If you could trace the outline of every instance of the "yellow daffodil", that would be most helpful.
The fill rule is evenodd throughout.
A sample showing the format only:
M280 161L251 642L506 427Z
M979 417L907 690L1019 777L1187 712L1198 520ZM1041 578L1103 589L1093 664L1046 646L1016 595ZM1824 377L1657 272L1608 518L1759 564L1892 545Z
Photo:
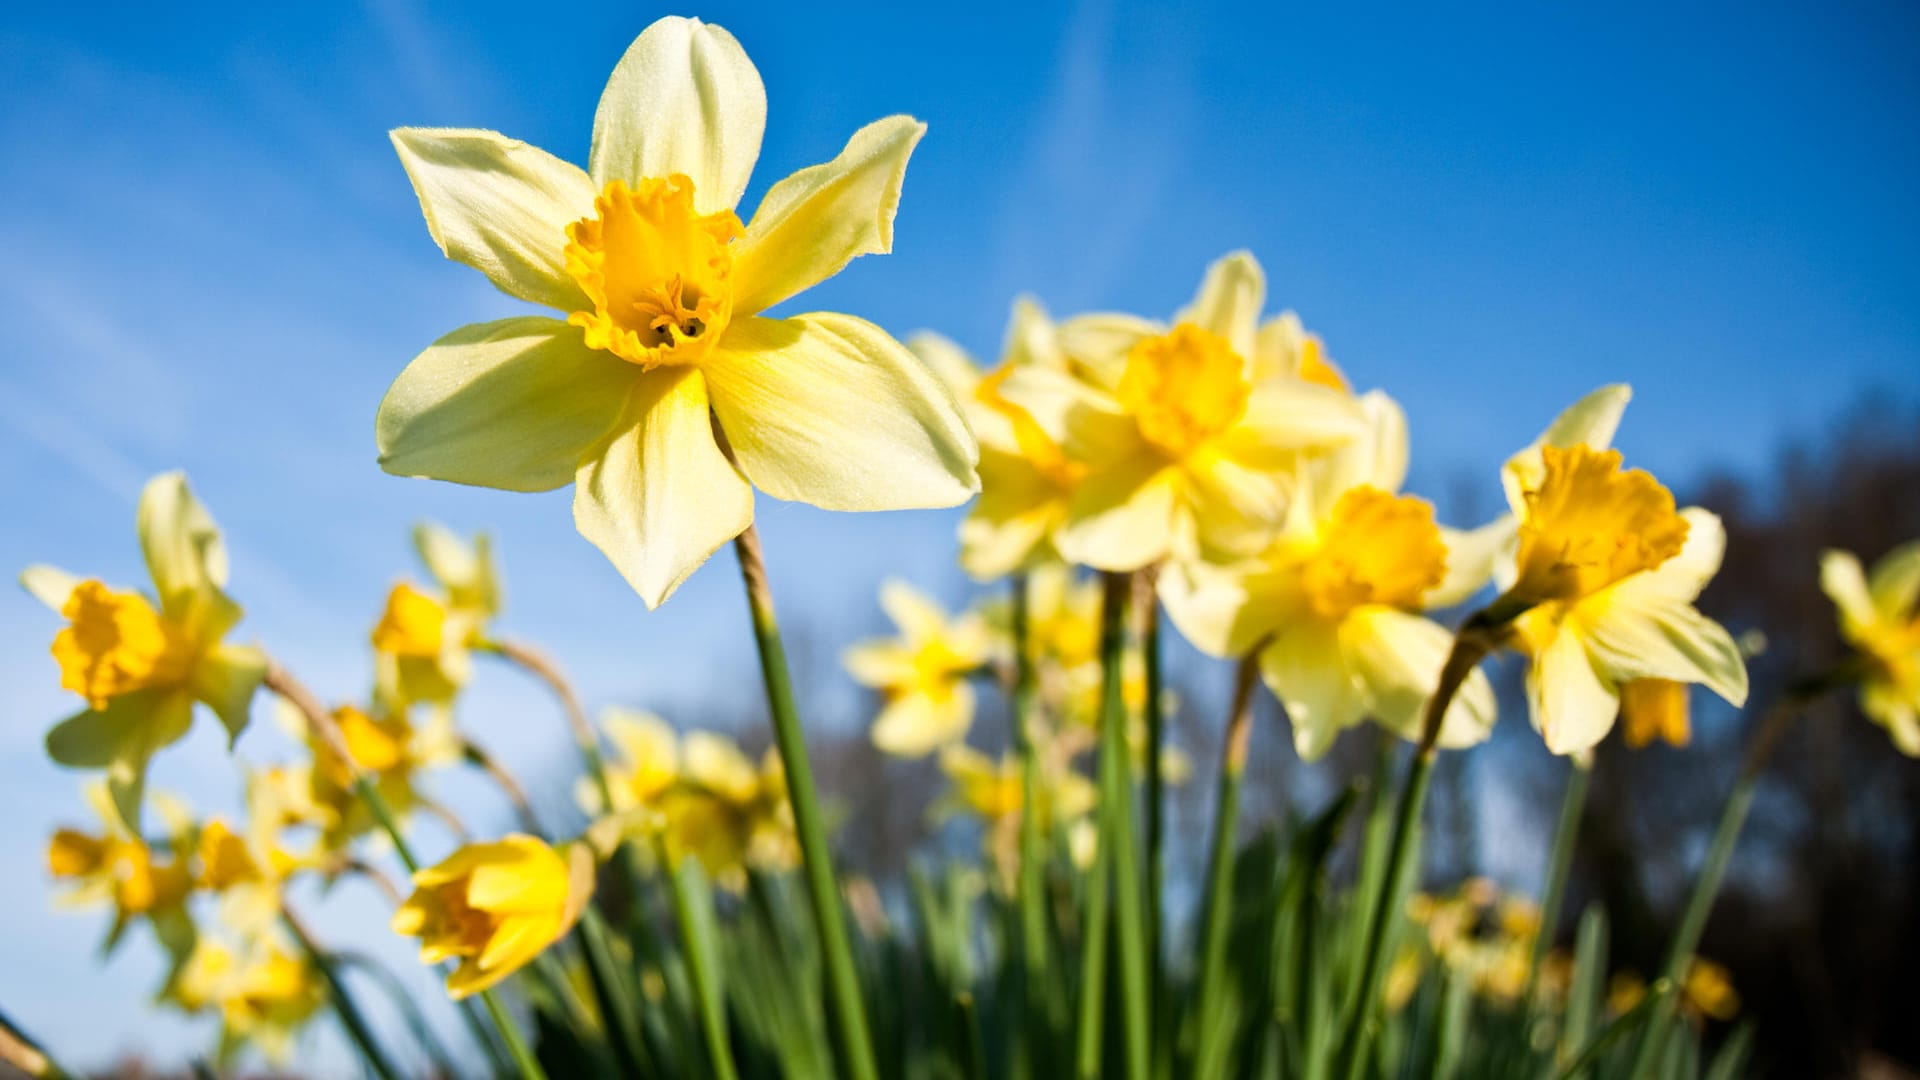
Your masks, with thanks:
M224 943L203 938L188 959L169 979L160 999L192 1015L214 1009L222 1018L218 1061L228 1062L244 1047L253 1047L275 1065L284 1065L291 1059L294 1039L325 1002L325 985L318 971L280 942L263 935L239 951Z
M1066 522L1071 498L1086 469L1049 436L1026 410L1007 398L1002 388L1014 371L1029 365L1063 373L1071 370L1055 325L1038 302L1024 296L1015 303L998 367L986 374L956 345L935 334L920 334L907 344L944 378L962 404L979 443L981 494L959 529L961 567L978 580L991 580L1058 558L1051 538Z
M145 919L167 951L181 958L191 949L195 931L186 903L194 884L187 850L155 851L144 838L127 830L104 783L86 785L85 795L103 825L97 834L65 826L55 832L47 848L47 866L55 880L70 886L60 899L62 906L82 907L111 906L114 917L103 949L111 951L132 924ZM184 810L175 810L170 804L164 807L173 824L185 825Z
M937 603L902 582L888 581L881 586L880 603L901 634L898 638L866 640L845 650L842 663L857 682L881 691L886 700L870 732L875 746L888 753L912 759L964 739L975 712L975 694L968 680L988 660L989 632L984 618L973 611L950 617Z
M770 749L757 767L731 740L713 732L691 731L683 736L653 714L617 708L608 710L601 723L615 749L605 775L615 804L611 815L604 809L598 785L585 780L577 786L577 798L590 815L601 817L595 835L624 834L641 839L672 863L690 855L722 886L736 892L745 887L747 868L787 869L798 864L798 847L779 758Z
M585 843L562 845L558 850L533 837L514 833L498 841L465 845L443 861L413 874L414 891L395 913L391 928L401 935L420 938L422 963L458 962L445 984L455 1000L491 987L533 959L572 928L592 896L595 871L593 856Z
M1703 684L1736 707L1745 701L1748 677L1741 651L1727 631L1694 608L1694 601L1720 566L1726 537L1718 517L1700 508L1677 509L1672 495L1645 471L1622 469L1620 453L1577 444L1565 448L1546 444L1508 464L1506 480L1518 534L1511 565L1499 576L1512 582L1494 607L1522 613L1513 622L1513 641L1530 659L1527 684L1532 721L1554 753L1571 755L1591 748L1608 732L1620 710L1622 688L1644 679Z
M1261 324L1256 335L1252 360L1253 379L1257 382L1294 377L1341 392L1350 392L1351 388L1345 376L1326 354L1324 344L1318 336L1307 331L1296 313L1288 311Z
M1025 804L1022 766L1017 758L1005 755L996 761L963 744L954 744L943 749L939 765L953 787L950 795L939 809L944 812L964 812L978 818L983 825L982 848L995 871L994 881L1009 891L1018 868L1019 830ZM1090 815L1098 799L1093 782L1063 762L1048 762L1042 771L1037 810L1043 837Z
M1001 389L1004 396L1031 416L1045 436L1086 468L1069 501L1067 522L1054 539L1066 559L1105 570L1131 571L1177 555L1206 551L1245 555L1261 549L1278 525L1287 500L1283 474L1300 452L1339 444L1360 433L1360 417L1346 394L1289 374L1256 381L1252 360L1265 281L1255 260L1238 252L1211 266L1193 303L1170 326L1124 315L1086 315L1060 324L1060 342L1074 368L1070 373L1032 364L1014 370Z
M86 699L90 708L57 724L47 735L46 750L55 761L68 767L105 770L117 812L137 831L146 772L152 755L187 734L196 700L211 708L234 740L247 724L251 699L267 668L266 657L256 648L222 643L241 616L241 609L224 592L229 565L219 529L177 472L154 477L142 491L136 527L157 597L117 589L43 565L28 567L20 580L35 597L70 621L54 639L52 651L61 669L62 685Z
M1524 993L1534 947L1540 928L1539 907L1525 897L1504 893L1489 879L1476 877L1464 882L1454 895L1440 897L1416 895L1408 901L1409 918L1424 929L1424 949L1479 996L1510 1005ZM1400 959L1411 960L1413 980L1416 984L1422 954L1416 950ZM1389 983L1389 1002L1393 1001L1396 988ZM1400 991L1410 997L1411 986Z
M1730 974L1724 966L1701 957L1690 957L1680 987L1679 1005L1682 1015L1697 1027L1709 1019L1727 1022L1739 1013L1740 999L1731 982ZM1622 1015L1632 1010L1645 996L1646 986L1643 978L1633 971L1622 971L1613 975L1609 981L1607 1008L1613 1015Z
M1341 731L1370 717L1405 738L1419 738L1422 714L1451 648L1452 633L1419 612L1446 604L1449 552L1429 503L1397 493L1407 466L1407 438L1403 413L1393 401L1375 390L1358 400L1368 432L1318 461L1301 463L1284 527L1272 545L1257 558L1227 565L1180 559L1162 574L1159 587L1169 615L1188 641L1210 655L1233 658L1258 649L1262 678L1286 707L1298 753L1309 761L1325 753ZM1443 719L1440 745L1457 748L1483 741L1490 732L1496 715L1492 689L1478 670L1470 676Z
M418 524L413 532L416 552L435 584L431 593L404 581L393 587L370 637L376 656L375 698L387 711L400 712L417 703L448 706L471 675L471 650L486 639L486 624L501 611L501 588L488 537L481 533L470 543L435 523Z
M1860 705L1868 717L1888 731L1898 749L1906 755L1920 757L1920 540L1899 546L1876 563L1869 577L1854 554L1830 550L1821 557L1821 586L1838 610L1841 635L1867 662L1860 684Z
M297 805L313 808L321 829L321 848L337 852L378 824L353 785L357 774L369 776L392 812L404 817L423 804L418 784L422 772L454 763L460 757L460 741L449 714L436 710L425 724L415 724L406 712L344 705L332 709L331 717L352 762L343 761L332 744L314 732L302 714L288 703L280 702L280 726L301 739L310 756L310 766L298 774L306 787Z
M857 255L888 252L906 163L925 126L906 116L888 117L858 131L839 156L773 184L748 224L734 213L760 149L766 106L762 79L732 34L696 20L665 17L643 32L617 64L599 104L586 171L493 131L404 128L392 133L435 240L449 257L479 269L508 294L557 310L559 318L525 316L464 327L435 342L403 371L380 406L377 429L381 465L390 472L519 491L545 491L572 483L578 531L601 548L650 607L658 605L718 547L753 521L753 490L830 509L871 510L952 506L977 489L975 442L950 394L925 365L876 325L833 312L767 318L761 313L838 272Z

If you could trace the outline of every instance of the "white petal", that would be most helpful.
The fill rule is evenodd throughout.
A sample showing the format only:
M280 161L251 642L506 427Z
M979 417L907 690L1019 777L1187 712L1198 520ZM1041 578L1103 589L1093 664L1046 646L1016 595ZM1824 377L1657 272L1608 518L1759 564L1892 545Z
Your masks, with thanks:
M642 179L684 174L694 181L696 208L703 214L733 208L744 191L761 146L767 104L760 74L730 32L694 19L667 16L650 25L625 52L607 83L595 115L588 170L597 189L618 178L632 185Z
M1531 663L1526 677L1532 722L1554 754L1566 755L1584 751L1596 745L1611 728L1618 713L1618 693L1602 683L1578 634L1562 629Z
M409 177L434 240L447 257L479 270L506 294L567 312L593 307L565 266L566 227L594 214L595 184L583 170L532 145L486 130L403 128L389 134Z
M626 404L640 369L607 353L585 348L577 328L546 318L524 317L465 326L440 339L414 359L386 392L376 422L381 467L391 473L518 491L549 491L572 481L584 457L603 441Z
M1303 760L1312 761L1323 755L1341 731L1359 722L1365 702L1359 683L1345 663L1336 626L1319 620L1302 620L1277 637L1259 656L1263 680L1284 706L1293 729L1296 751Z
M697 371L660 369L641 379L633 390L631 403L603 452L579 468L573 512L578 530L606 554L650 609L658 606L719 547L740 534L753 522L752 491L715 443L705 382Z
M856 132L834 160L800 170L771 187L734 249L734 317L756 314L836 274L857 256L890 252L905 168L927 125L906 116L892 116L872 123Z
M781 320L754 318L732 324L704 369L710 381L714 410L744 474L759 488L773 496L835 510L876 510L946 507L965 501L977 488L977 446L957 405L939 378L903 346L871 323L845 314L814 313Z
M1265 279L1260 265L1248 251L1236 251L1210 265L1192 302L1174 318L1176 323L1189 322L1225 339L1243 360L1253 358L1260 311L1265 299Z

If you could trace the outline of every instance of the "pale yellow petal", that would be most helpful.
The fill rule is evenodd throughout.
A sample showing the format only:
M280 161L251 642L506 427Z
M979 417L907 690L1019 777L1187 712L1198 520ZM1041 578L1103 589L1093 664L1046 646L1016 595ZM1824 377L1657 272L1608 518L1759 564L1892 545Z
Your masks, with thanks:
M1201 551L1209 557L1224 559L1254 556L1267 548L1278 531L1287 507L1287 491L1279 474L1247 467L1226 456L1203 451L1189 458L1182 467L1186 482L1182 491L1193 519Z
M1067 362L1056 325L1036 297L1023 295L1016 298L1002 344L1002 363L1011 366L1035 365L1063 370Z
M1868 579L1868 588L1875 606L1883 618L1893 622L1914 618L1916 611L1916 600L1920 600L1920 541L1911 541L1890 551L1875 564Z
M908 116L892 116L872 123L856 132L836 159L794 173L770 188L735 248L733 278L736 317L755 314L837 274L855 257L891 251L894 224L907 162L927 126Z
M1744 705L1748 690L1748 675L1740 649L1727 630L1692 607L1690 597L1617 587L1582 603L1573 617L1579 624L1594 666L1608 682L1616 686L1635 679L1652 678L1704 685L1735 706Z
M1165 559L1174 551L1181 485L1179 472L1155 456L1142 454L1087 476L1070 501L1068 522L1055 539L1062 554L1070 561L1105 571L1128 572Z
M1057 340L1067 362L1089 375L1096 384L1111 391L1117 386L1129 352L1140 339L1166 332L1164 325L1137 316L1118 313L1093 313L1068 318L1057 325Z
M1421 736L1425 710L1452 646L1453 634L1430 619L1381 606L1359 607L1343 621L1340 634L1344 654L1365 685L1371 716L1384 727L1411 741ZM1491 734L1496 717L1492 687L1482 672L1476 669L1458 691L1442 721L1438 744L1451 749L1479 744Z
M1331 507L1343 493L1357 486L1366 485L1390 494L1398 492L1405 478L1408 465L1409 445L1406 417L1398 403L1381 391L1374 390L1360 396L1356 401L1363 428L1361 434L1328 453L1324 465L1316 470L1314 503L1319 506Z
M982 377L982 370L958 344L939 334L922 330L904 341L908 349L942 380L956 401L964 403L973 397Z
M835 510L880 510L946 507L965 501L978 487L976 443L959 409L937 376L880 328L852 316L819 312L780 320L755 318L731 324L714 357L703 367L711 384L714 411L744 474L760 489L773 496Z
M1620 583L1630 591L1650 591L1691 600L1697 598L1720 568L1724 556L1726 537L1724 525L1718 516L1702 508L1689 506L1679 512L1688 525L1688 532L1681 551L1652 570Z
M63 610L74 589L85 580L77 575L47 564L35 564L22 571L19 579L23 587L37 600L57 613Z
M752 799L758 789L759 776L753 764L732 740L706 731L688 732L683 742L683 770L689 779L731 800L742 802Z
M1518 523L1512 516L1503 515L1490 523L1471 530L1457 530L1441 526L1442 537L1447 553L1446 573L1441 583L1422 597L1425 608L1437 610L1463 603L1475 595L1504 567L1510 569L1516 551Z
M609 558L650 609L657 607L719 547L743 532L753 521L752 491L714 441L706 383L699 372L664 367L643 377L633 389L627 411L616 424L616 434L598 455L580 466L574 501L575 526Z
M1851 636L1861 629L1876 624L1878 617L1865 573L1857 557L1851 552L1830 549L1822 553L1820 565L1820 582L1822 590L1835 605L1840 615L1842 625Z
M980 462L981 494L959 528L960 559L963 569L977 580L990 580L1007 575L1045 555L1052 532L1066 519L1066 494L1021 455L995 448L982 441Z
M1624 384L1611 384L1592 391L1567 408L1527 447L1508 460L1502 468L1502 482L1511 508L1516 515L1524 510L1522 492L1537 488L1543 475L1542 445L1566 448L1582 444L1598 451L1608 448L1631 396L1631 388Z
M1194 300L1174 318L1176 323L1192 323L1226 340L1244 361L1253 357L1260 311L1265 299L1265 278L1260 266L1250 252L1236 251L1210 264Z
M1334 389L1295 378L1268 380L1253 388L1243 419L1222 437L1225 448L1237 460L1254 467L1273 469L1287 466L1299 451L1338 446L1367 434L1367 424L1354 398Z
M192 671L190 683L195 698L211 708L229 733L229 747L249 722L252 698L268 669L268 658L260 649L249 646L222 645L201 658Z
M704 214L733 208L744 191L759 152L765 124L766 98L760 75L737 41L727 30L689 18L665 17L651 24L628 48L609 79L596 110L588 170L597 189L616 179L632 186L642 179L684 174L694 181L696 210Z
M895 639L875 639L856 643L842 652L842 665L854 680L862 685L874 688L882 688L905 685L911 682L917 674L914 652L902 647Z
M1527 673L1527 687L1532 721L1552 753L1564 755L1586 751L1601 741L1613 725L1618 709L1617 692L1602 682L1578 633L1562 631L1535 657Z
M1136 425L1111 395L1063 371L1039 366L1015 368L1001 385L1001 395L1027 413L1047 437L1062 448L1071 459L1098 465L1113 462L1142 452L1146 448Z
M607 353L585 348L578 329L550 318L522 317L462 327L437 341L408 364L381 402L376 424L381 467L391 473L517 491L548 491L573 481L584 458L607 437L627 401L639 370Z
M1198 560L1180 559L1166 565L1158 578L1158 593L1170 619L1185 639L1206 655L1230 659L1245 655L1280 624L1286 615L1286 608L1274 595L1278 577L1259 568L1244 572Z
M1365 703L1364 691L1344 660L1336 626L1319 620L1301 620L1276 637L1260 653L1259 662L1263 681L1282 703L1293 730L1296 751L1303 760L1312 761L1325 754L1341 731L1359 722Z
M489 130L400 128L389 135L416 192L432 238L446 256L479 270L506 294L565 312L593 308L565 265L566 228L577 220L594 216L595 184L583 170L538 148Z
M183 473L171 472L152 478L143 490L138 509L137 528L145 558L165 613L176 617L227 583L229 568L222 535L203 504L194 496Z
M903 581L896 579L888 579L880 585L879 604L901 632L903 638L910 643L920 643L943 637L949 620L946 611L929 596Z
M964 739L973 717L974 695L972 687L960 681L938 695L919 693L903 695L885 706L871 728L871 736L875 746L887 754L906 758L918 758Z

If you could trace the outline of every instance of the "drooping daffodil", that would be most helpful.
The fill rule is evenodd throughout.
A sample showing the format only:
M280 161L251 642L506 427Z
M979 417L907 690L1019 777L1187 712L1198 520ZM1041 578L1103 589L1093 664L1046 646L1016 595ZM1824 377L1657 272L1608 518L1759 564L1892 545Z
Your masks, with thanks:
M466 844L437 864L414 872L412 894L393 915L392 928L398 934L420 938L422 963L457 962L445 981L449 995L457 1000L493 986L528 963L573 927L592 897L595 869L593 854L586 844L575 842L555 848L532 836L513 834L496 841Z
M880 599L883 608L899 630L899 637L864 641L845 650L842 663L857 682L883 692L884 704L872 727L872 738L877 748L894 755L917 758L964 739L975 712L975 696L968 679L987 662L991 635L984 617L971 611L951 616L933 600L904 583L890 580L883 584Z
M1457 583L1449 594L1448 549L1429 503L1398 493L1408 462L1405 416L1394 401L1376 390L1358 398L1367 434L1317 460L1300 462L1284 526L1271 546L1255 558L1224 565L1180 559L1161 575L1160 592L1170 617L1192 644L1211 655L1236 659L1256 650L1263 679L1285 706L1298 754L1310 761L1325 753L1340 732L1370 717L1406 739L1420 738L1423 712L1451 649L1452 633L1420 612L1457 602L1457 593L1478 583ZM1469 677L1442 719L1438 745L1457 748L1483 741L1491 731L1496 711L1491 686L1477 669Z
M1028 365L1063 373L1071 370L1055 324L1036 300L1025 296L1016 300L1006 333L999 366L984 374L959 346L936 334L922 333L909 340L909 346L943 376L963 405L980 446L981 494L959 528L960 566L976 580L991 580L1058 559L1051 539L1067 520L1070 500L1087 469L1041 428L1030 413L1006 397L1002 386L1015 371Z
M150 479L139 500L136 528L155 593L116 589L42 564L29 567L20 578L30 593L69 620L51 645L64 686L84 698L90 708L59 723L47 734L46 749L56 763L75 768L105 770L113 803L132 831L138 832L145 779L151 755L181 739L190 728L195 701L208 705L234 741L249 721L251 697L266 673L268 661L258 648L224 643L224 638L241 618L241 609L224 591L230 567L218 527L178 472Z
M1866 662L1859 684L1861 709L1872 720L1886 729L1901 753L1920 758L1920 541L1911 541L1894 549L1875 564L1869 576L1855 555L1832 549L1821 556L1821 586L1838 610L1841 634Z
M1078 316L1058 328L1071 373L1031 364L1013 371L1001 391L1034 419L1043 433L1086 469L1068 504L1068 520L1053 539L1067 560L1109 571L1132 571L1178 555L1249 555L1261 549L1278 526L1286 504L1285 471L1301 452L1338 445L1360 434L1360 417L1347 394L1287 373L1256 381L1252 361L1265 279L1253 257L1243 252L1227 256L1210 268L1193 302L1168 325L1123 314Z
M388 391L376 422L381 465L389 472L518 491L545 491L572 484L578 530L603 551L649 606L657 606L714 551L753 522L753 490L834 510L877 510L952 506L975 491L977 448L958 407L937 376L885 331L857 317L827 312L768 318L763 312L842 270L855 256L890 251L904 169L925 125L904 115L882 119L856 132L838 157L774 183L746 225L734 212L759 153L767 103L760 75L731 33L696 20L665 17L647 28L620 59L599 103L586 170L489 130L403 128L392 133L435 240L449 257L477 268L506 293L554 309L560 317L524 316L459 328L416 357Z
M185 959L197 934L186 904L194 885L189 846L180 842L156 851L142 836L130 832L113 804L105 782L86 784L84 793L103 826L98 833L65 826L56 830L47 847L47 866L53 878L69 886L58 902L63 906L77 907L110 906L114 916L102 951L111 953L129 927L145 919L162 945L178 959ZM186 811L170 800L155 797L179 837L185 837Z

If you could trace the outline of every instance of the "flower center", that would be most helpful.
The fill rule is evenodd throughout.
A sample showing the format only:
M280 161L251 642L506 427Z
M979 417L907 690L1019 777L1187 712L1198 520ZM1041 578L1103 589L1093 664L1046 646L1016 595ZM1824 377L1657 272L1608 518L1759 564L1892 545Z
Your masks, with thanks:
M192 647L183 630L157 613L145 598L136 593L115 593L98 581L86 581L74 589L61 611L71 624L56 635L51 649L62 670L62 686L82 694L94 709L104 708L111 698L142 689L183 683L191 666Z
M662 364L695 364L709 353L732 313L730 242L745 231L739 219L731 210L701 216L694 209L692 180L677 174L661 179L642 179L634 189L615 179L595 200L596 217L582 219L567 228L566 268L595 306L593 310L571 312L567 322L583 329L585 343L648 369Z
M1250 391L1243 361L1225 339L1189 323L1181 323L1166 334L1140 339L1129 352L1116 394L1122 406L1134 419L1143 438L1174 459L1184 458L1203 443L1229 429L1244 414Z
M399 656L430 658L440 655L444 640L446 611L438 601L406 583L400 583L390 592L385 609L371 636L373 647L378 651Z
M1314 612L1323 617L1338 620L1362 605L1382 605L1411 610L1418 609L1422 595L1445 577L1446 549L1429 503L1414 496L1396 496L1366 485L1346 491L1336 503L1322 530L1318 547L1301 568L1302 587Z
M1511 593L1536 603L1552 600L1571 601L1586 597L1634 573L1656 568L1681 551L1688 533L1688 522L1676 512L1673 495L1644 470L1622 470L1619 451L1596 451L1581 444L1570 448L1543 447L1544 476L1538 488L1524 493L1525 511L1519 532L1519 577Z

